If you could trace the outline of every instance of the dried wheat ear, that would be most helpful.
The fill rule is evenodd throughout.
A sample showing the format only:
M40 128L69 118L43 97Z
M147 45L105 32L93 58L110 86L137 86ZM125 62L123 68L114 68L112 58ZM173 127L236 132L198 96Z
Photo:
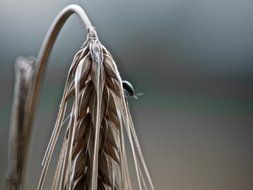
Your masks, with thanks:
M122 81L112 56L100 42L95 34L89 34L87 40L84 45L76 54L69 70L55 126L42 163L43 167L38 188L38 190L42 189L46 178L49 165L59 134L62 129L66 130L52 184L51 190L77 190L81 189L94 190L132 190L132 184L130 178L125 147L124 133L126 132L131 146L138 185L138 189L154 189L152 182L145 163L143 157L135 131L123 89Z

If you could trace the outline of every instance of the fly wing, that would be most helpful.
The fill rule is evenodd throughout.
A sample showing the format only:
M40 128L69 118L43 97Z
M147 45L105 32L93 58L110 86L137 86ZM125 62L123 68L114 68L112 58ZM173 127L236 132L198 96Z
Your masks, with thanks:
M143 93L136 93L138 94L134 94L132 97L136 99L138 99L138 96L141 96L145 94Z

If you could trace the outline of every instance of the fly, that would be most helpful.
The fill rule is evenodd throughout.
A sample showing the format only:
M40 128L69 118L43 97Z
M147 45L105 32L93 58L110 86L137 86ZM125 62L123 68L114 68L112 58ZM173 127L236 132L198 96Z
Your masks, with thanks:
M138 95L139 96L143 95L143 93L137 93L136 95L134 89L132 85L129 81L123 80L122 83L125 94L127 96L134 97L132 98L138 99Z

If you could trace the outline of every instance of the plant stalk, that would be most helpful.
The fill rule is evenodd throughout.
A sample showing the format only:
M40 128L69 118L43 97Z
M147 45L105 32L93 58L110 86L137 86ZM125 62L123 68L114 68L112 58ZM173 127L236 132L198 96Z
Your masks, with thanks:
M36 69L35 78L32 95L31 111L29 121L30 121L29 125L31 126L33 124L34 116L36 109L36 108L38 101L38 97L40 92L42 80L43 80L45 73L46 65L51 52L52 48L59 33L61 29L67 20L71 15L76 14L81 20L85 26L86 28L87 33L90 33L96 35L96 32L89 19L87 15L82 8L78 5L72 4L73 5L69 5L62 10L56 17L47 33L39 52L36 64Z
M9 143L9 160L8 173L6 181L6 190L22 190L24 185L26 159L27 159L28 146L30 141L30 136L31 128L27 125L28 123L27 119L29 116L30 111L29 109L31 101L31 93L33 86L33 80L35 68L35 59L31 57L20 57L16 59L15 68L15 73L16 81L15 79L14 98L12 109L11 120L10 124Z

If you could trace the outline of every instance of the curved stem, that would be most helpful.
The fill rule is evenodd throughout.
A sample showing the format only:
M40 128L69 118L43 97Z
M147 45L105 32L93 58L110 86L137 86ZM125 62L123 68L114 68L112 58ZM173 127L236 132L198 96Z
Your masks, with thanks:
M28 120L30 127L32 124L35 110L37 105L38 97L41 85L42 80L44 75L47 62L56 39L61 29L67 20L72 14L76 14L81 19L83 23L86 27L86 31L92 35L96 36L96 32L93 27L88 17L84 11L80 6L73 4L64 8L57 16L53 22L44 40L38 55L36 66L36 71L35 78L32 95L32 99L30 105L30 115Z

